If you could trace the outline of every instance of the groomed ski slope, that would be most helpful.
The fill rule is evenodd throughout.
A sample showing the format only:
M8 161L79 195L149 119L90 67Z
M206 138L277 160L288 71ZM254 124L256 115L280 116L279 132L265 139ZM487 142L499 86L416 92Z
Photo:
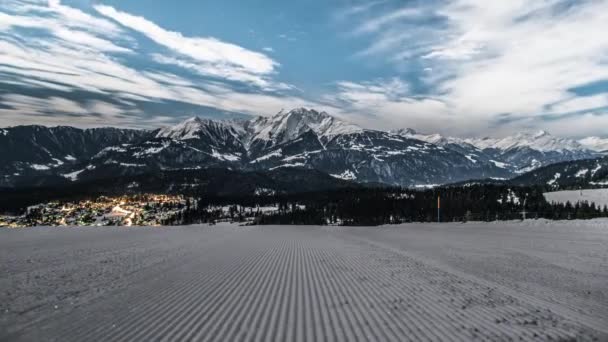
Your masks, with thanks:
M561 203L565 203L569 201L573 205L578 202L582 202L586 201L590 203L595 203L596 205L601 207L608 206L608 189L587 189L583 190L569 190L563 191L549 192L544 194L545 198L548 202Z
M553 223L543 220L494 224L414 224L386 227L329 227L273 226L241 227L229 225L156 228L40 228L0 231L0 341L368 341L575 340L588 341L608 339L608 221Z

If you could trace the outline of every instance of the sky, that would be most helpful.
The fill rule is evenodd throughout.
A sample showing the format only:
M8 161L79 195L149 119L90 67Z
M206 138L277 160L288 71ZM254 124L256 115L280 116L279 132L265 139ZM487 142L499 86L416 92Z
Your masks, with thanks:
M33 124L87 127L114 126L134 128L152 128L172 124L194 115L219 119L271 114L298 107L314 108L370 129L413 128L422 132L461 136L502 136L522 131L547 130L555 135L572 137L595 136L608 137L608 17L608 0L520 0L498 1L476 0L317 0L295 1L271 0L185 0L175 1L145 0L0 0L0 127Z

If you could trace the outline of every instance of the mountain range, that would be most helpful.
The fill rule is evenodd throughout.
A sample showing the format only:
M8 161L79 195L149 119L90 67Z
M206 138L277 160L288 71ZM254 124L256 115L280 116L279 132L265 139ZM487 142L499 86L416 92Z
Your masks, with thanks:
M299 108L289 111L282 111L272 117L257 117L250 120L234 120L220 121L194 117L176 125L154 130L136 130L113 128L81 129L67 127L20 126L0 129L0 187L60 185L113 177L179 170L218 168L243 171L268 171L286 168L314 169L340 179L366 183L377 183L413 187L422 187L482 178L507 179L514 178L550 164L601 157L608 148L608 140L593 137L577 140L555 137L546 132L523 133L503 138L472 138L466 139L418 133L410 129L383 131L366 129L312 109Z

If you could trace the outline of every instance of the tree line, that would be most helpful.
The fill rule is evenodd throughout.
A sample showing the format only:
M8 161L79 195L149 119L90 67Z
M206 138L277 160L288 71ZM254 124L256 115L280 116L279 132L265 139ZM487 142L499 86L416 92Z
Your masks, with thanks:
M363 225L368 226L414 222L447 222L511 220L525 218L568 219L589 219L608 216L608 207L599 207L589 202L558 204L547 203L543 195L543 189L539 187L517 187L502 185L480 185L448 187L425 190L380 187L374 188L351 188L291 194L279 194L271 196L207 196L198 198L196 206L190 206L171 220L176 224L189 224L213 222L220 220L247 221L254 224L351 225ZM263 211L258 208L273 207L277 210Z

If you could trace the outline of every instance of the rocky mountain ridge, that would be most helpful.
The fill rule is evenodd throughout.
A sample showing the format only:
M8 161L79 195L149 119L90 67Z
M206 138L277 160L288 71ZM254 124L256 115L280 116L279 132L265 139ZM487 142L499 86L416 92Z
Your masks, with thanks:
M509 178L552 163L598 157L598 153L569 140L553 137L546 133L529 136L520 135L510 139L462 139L420 134L412 130L389 132L365 129L322 112L303 108L282 112L270 117L259 117L248 120L219 121L194 117L176 125L151 131L126 130L114 128L87 130L65 127L22 126L2 129L0 133L0 153L4 165L0 172L0 185L6 187L52 183L68 183L124 175L132 175L169 170L219 168L249 171L273 170L281 168L296 168L315 169L342 179L414 187L421 187L481 178Z

